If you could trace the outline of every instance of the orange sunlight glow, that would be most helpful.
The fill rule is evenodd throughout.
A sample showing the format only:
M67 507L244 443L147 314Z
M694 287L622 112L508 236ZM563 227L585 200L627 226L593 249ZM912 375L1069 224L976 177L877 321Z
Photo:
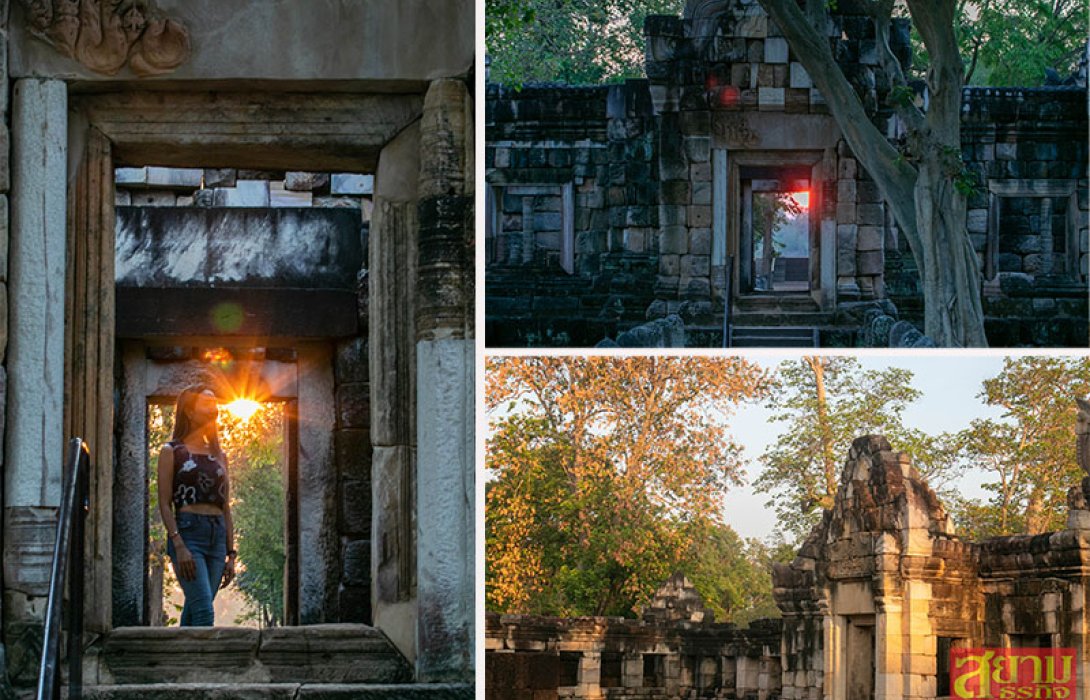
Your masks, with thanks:
M249 398L241 397L227 404L223 407L237 418L244 422L249 421L252 417L261 407L260 403Z
M801 191L799 192L793 192L789 195L795 203L798 206L804 209L808 209L809 205L809 191Z

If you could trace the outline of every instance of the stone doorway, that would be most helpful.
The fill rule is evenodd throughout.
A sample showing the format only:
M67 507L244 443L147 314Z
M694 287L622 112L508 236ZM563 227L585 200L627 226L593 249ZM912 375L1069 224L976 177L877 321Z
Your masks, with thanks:
M153 461L158 445L149 443L152 408L172 410L179 391L197 382L213 385L222 397L251 396L280 413L280 458L274 466L281 474L280 513L283 523L280 539L270 544L283 550L282 611L276 615L277 625L299 625L301 608L308 616L321 607L322 589L337 582L328 580L331 567L313 554L330 550L322 532L306 526L306 522L326 523L337 516L313 486L337 477L329 462L312 458L332 437L331 426L307 419L314 402L332 403L331 385L309 384L299 389L299 353L293 348L249 348L251 354L262 358L240 361L241 367L225 368L223 359L210 360L211 351L182 346L149 345L143 341L121 340L119 355L121 359L120 407L118 431L120 453L114 476L113 627L163 626L163 578L172 576L163 549L157 510L150 509ZM231 468L238 478L237 495L243 491L247 463ZM313 354L302 352L302 369L312 371ZM217 626L232 626L236 621L217 617ZM300 506L308 510L308 519L301 525ZM369 610L363 610L361 622L370 622ZM300 443L310 456L300 460ZM300 475L300 468L306 469L305 480ZM225 349L215 349L221 359ZM164 563L167 571L156 571Z
M811 282L812 236L809 210L810 190L810 178L791 178L782 176L774 178L752 178L742 180L742 287L746 293L809 293Z
M326 441L310 452L300 443L300 455L319 455L337 474L311 485L320 506L300 509L300 520L319 533L314 547L298 547L316 566L300 562L298 621L305 625L369 619L416 668L416 681L462 680L472 660L473 403L472 258L472 104L462 80L440 80L376 94L345 87L333 92L255 92L251 86L220 85L215 93L186 86L167 91L71 88L61 81L26 79L16 87L20 199L45 198L44 220L17 209L20 230L45 229L40 239L27 234L12 244L13 267L29 270L16 279L64 280L43 297L39 318L49 319L46 358L13 351L10 371L26 380L39 373L58 426L45 421L42 454L51 454L67 434L83 436L92 447L91 510L88 527L84 617L88 636L106 638L115 632L114 594L122 589L138 620L141 596L114 580L114 466L120 457L115 446L118 338L197 346L288 347L312 355L314 370L300 375L299 386L323 386L324 398L307 411L301 394L299 413L329 428ZM374 173L374 217L367 245L369 264L350 289L297 289L293 314L247 314L254 305L273 310L284 296L267 289L167 289L153 284L137 295L115 287L115 168L172 167ZM34 472L44 458L12 460L24 468L11 479L43 484L41 493L25 500L47 499L59 477L59 465ZM172 323L168 338L147 326L158 318L183 319L188 315L194 323ZM43 332L19 318L15 335ZM236 311L218 314L223 295L232 296ZM43 254L58 247L67 253L58 259ZM32 122L41 113L60 118Z
M846 693L845 700L875 700L876 665L875 652L876 648L875 621L874 616L853 616L847 618L844 661Z
M822 183L829 168L825 151L730 151L720 149L713 184L720 205L716 209L713 231L713 258L716 264L732 264L731 295L736 313L758 326L762 314L813 313L830 309L835 301L835 230L825 225Z

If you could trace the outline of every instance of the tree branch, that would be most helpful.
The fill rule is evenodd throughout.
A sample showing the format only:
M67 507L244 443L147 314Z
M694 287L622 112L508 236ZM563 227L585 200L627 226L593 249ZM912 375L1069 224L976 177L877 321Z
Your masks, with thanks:
M875 24L878 54L882 67L890 77L893 85L907 87L907 82L900 64L894 55L889 45L891 21L894 0L882 0L872 5L872 19ZM893 105L896 112L906 123L910 129L920 132L926 130L926 119L923 113L913 102L905 100L894 100Z
M917 177L916 169L906 162L871 121L855 91L834 59L824 29L824 22L815 23L802 12L794 0L759 0L766 11L778 25L816 86L824 96L829 109L842 131L851 149L863 163L891 207L897 221L915 250L919 244L914 203L914 190Z

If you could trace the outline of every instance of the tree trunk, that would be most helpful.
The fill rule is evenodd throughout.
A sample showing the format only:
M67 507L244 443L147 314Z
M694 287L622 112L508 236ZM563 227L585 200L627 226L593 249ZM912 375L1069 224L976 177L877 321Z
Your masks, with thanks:
M822 442L821 446L825 492L820 502L821 506L826 509L831 509L834 504L837 487L836 470L832 432L829 422L824 374L825 365L823 358L815 356L804 357L814 375L817 403L818 424Z
M920 268L925 302L925 333L942 346L987 346L984 332L983 313L980 296L981 277L979 260L965 229L966 201L943 171L941 163L924 161L920 166L915 191L916 220L920 228L920 249L925 264Z
M822 0L808 0L805 14L795 0L758 0L781 29L790 46L823 96L849 147L877 185L894 218L909 243L921 277L925 309L925 332L939 346L986 346L981 303L980 265L967 233L965 198L954 188L953 179L960 169L960 114L962 67L953 28L952 4L946 0L908 0L909 8L933 61L929 75L930 105L926 116L906 100L896 110L907 125L918 168L910 163L871 121L858 95L836 62L823 30L827 14ZM889 48L891 0L865 3L873 14L883 66L895 86L905 86L904 77Z

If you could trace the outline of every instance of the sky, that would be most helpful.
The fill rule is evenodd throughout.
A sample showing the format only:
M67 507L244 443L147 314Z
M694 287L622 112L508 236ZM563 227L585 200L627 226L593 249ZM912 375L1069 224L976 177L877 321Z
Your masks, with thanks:
M930 433L953 432L967 427L974 418L1000 418L1003 410L984 405L978 397L984 379L997 375L1003 367L1004 356L967 354L963 351L955 355L941 353L909 356L871 355L859 359L864 369L880 369L892 366L905 368L913 372L913 386L921 392L921 397L907 407L903 415L905 426ZM786 429L784 424L770 422L771 411L763 405L747 405L730 418L731 430L736 440L743 445L747 460L747 482L751 483L760 472L759 456ZM725 521L742 536L766 539L776 531L775 511L766 506L768 494L756 494L748 484L742 487L736 487L726 495L724 513ZM971 472L961 481L962 493L968 497L983 497L981 485L987 480L982 472ZM768 368L774 368L785 359L798 359L798 353L763 353L757 357L747 352L747 359Z
M993 351L964 349L956 351L938 350L905 354L895 351L841 352L836 354L854 354L864 369L904 368L913 373L912 385L922 396L908 405L903 414L903 426L933 434L958 431L969 426L971 421L978 418L1002 418L1002 409L985 405L979 396L983 381L999 374L1007 356ZM737 409L728 419L729 429L736 443L741 444L746 462L746 485L733 487L724 498L724 519L741 537L767 540L777 532L775 512L767 505L768 495L755 493L750 485L760 473L759 456L787 430L785 424L771 421L771 411L762 404L747 404ZM786 360L799 360L799 353L755 349L745 352L745 359L768 369L774 369ZM988 494L981 486L993 478L979 470L970 470L955 486L967 498L986 498ZM1062 354L1048 351L1038 351L1032 354Z

